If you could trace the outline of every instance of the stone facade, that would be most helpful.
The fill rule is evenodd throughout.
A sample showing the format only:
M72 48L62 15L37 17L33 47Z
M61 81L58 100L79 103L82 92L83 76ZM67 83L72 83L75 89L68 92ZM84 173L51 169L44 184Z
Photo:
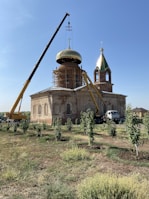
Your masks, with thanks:
M86 86L85 86L75 89L71 89L52 87L46 90L47 91L42 91L39 93L33 94L31 97L31 121L34 122L43 122L47 123L52 124L52 122L53 118L58 117L62 118L63 123L65 123L67 119L67 118L71 118L74 123L76 118L78 118L79 120L81 111L85 111L89 108L95 112L95 106L93 102ZM119 111L119 112L122 118L123 117L125 112L125 96L123 95L117 94L113 94L106 92L102 92L103 98L104 103L105 101L105 106L93 90L94 95L99 106L100 114L101 115L102 115L108 110L114 109Z
M81 58L80 54L75 51L67 50L58 55L57 62L61 64L57 69L52 72L57 76L55 78L56 82L55 86L31 95L31 122L39 122L51 124L54 117L61 117L64 124L66 122L67 118L71 118L74 123L75 119L79 119L81 111L85 111L89 108L95 112L96 112L96 108L89 91L87 85L84 84L81 74L83 70L77 63L81 63ZM105 115L103 114L108 110L114 109L119 111L121 117L124 117L126 102L126 96L121 94L113 94L112 89L113 84L111 82L111 71L106 61L102 51L95 70L94 73L94 86L96 86L102 97L102 101L98 96L94 89L91 89L92 93L95 98L99 108L100 115ZM105 77L108 72L108 79Z

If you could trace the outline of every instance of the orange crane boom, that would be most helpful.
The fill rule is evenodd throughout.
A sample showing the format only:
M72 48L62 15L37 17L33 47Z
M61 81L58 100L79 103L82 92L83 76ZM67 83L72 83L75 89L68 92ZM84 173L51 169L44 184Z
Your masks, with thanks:
M15 110L19 103L23 97L23 95L29 84L32 78L41 62L43 58L51 44L56 35L60 28L67 16L69 16L69 13L66 13L64 17L57 28L47 45L40 57L36 64L35 65L29 77L26 81L23 87L16 100L9 113L6 113L7 117L10 119L18 120L25 119L26 119L26 116L21 113L20 114L20 110L16 113L15 114Z
M104 104L103 98L100 92L97 88L95 85L94 87L94 85L89 77L85 71L83 71L82 74L84 80L86 84L91 98L96 108L96 116L100 116L100 110L98 104L92 91L93 89L95 92L102 102Z

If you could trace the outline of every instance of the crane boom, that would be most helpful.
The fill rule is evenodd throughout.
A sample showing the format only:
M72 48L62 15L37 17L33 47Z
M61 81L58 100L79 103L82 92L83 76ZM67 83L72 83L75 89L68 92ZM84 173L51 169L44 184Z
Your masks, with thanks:
M69 13L66 13L64 17L57 28L47 45L37 62L34 67L31 73L25 83L23 87L16 100L9 113L7 113L7 117L11 118L9 119L14 119L19 120L27 118L19 112L17 113L15 113L15 110L18 105L18 104L23 97L23 95L29 84L32 78L41 62L43 58L51 44L57 33L65 20L68 15L69 17Z
M103 98L101 94L97 88L98 87L94 86L91 80L85 71L83 71L82 74L84 80L87 86L89 93L96 108L96 116L99 116L100 114L100 112L99 107L93 94L92 89L93 89L98 96L104 105L104 103Z

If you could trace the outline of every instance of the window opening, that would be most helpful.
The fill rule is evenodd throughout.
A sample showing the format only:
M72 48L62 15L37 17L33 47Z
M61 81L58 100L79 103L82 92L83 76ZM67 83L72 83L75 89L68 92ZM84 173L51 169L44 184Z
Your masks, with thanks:
M48 106L46 102L44 105L44 115L48 115Z
M42 108L40 104L38 107L38 114L41 114L42 112Z
M71 109L70 104L67 104L67 112L66 110L67 114L71 114Z

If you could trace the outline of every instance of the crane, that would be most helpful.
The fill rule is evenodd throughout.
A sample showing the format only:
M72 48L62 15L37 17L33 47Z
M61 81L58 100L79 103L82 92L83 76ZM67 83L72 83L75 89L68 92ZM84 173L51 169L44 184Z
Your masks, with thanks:
M103 98L100 92L97 88L92 82L88 75L87 75L86 71L83 70L82 72L82 76L86 84L91 98L94 104L96 109L95 116L97 119L101 117L99 106L93 93L93 89L94 90L98 97L99 97L103 104L105 104L103 100Z
M40 57L34 67L31 73L25 83L17 98L10 111L11 112L6 113L6 116L10 119L18 120L27 119L25 118L27 117L20 112L20 106L18 112L15 112L16 107L18 106L19 102L21 103L24 93L28 86L31 81L32 78L41 62L43 58L51 44L57 33L65 20L68 15L69 17L69 13L66 13L56 30L48 43Z

